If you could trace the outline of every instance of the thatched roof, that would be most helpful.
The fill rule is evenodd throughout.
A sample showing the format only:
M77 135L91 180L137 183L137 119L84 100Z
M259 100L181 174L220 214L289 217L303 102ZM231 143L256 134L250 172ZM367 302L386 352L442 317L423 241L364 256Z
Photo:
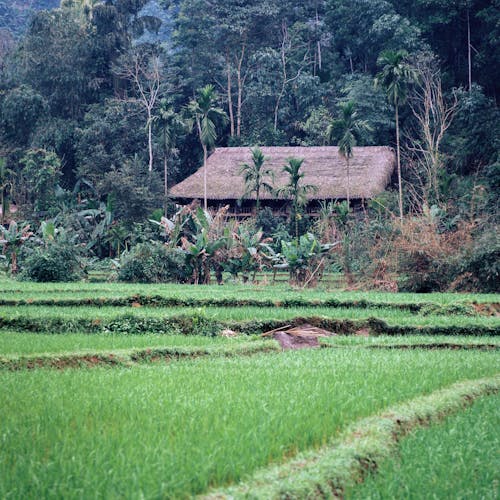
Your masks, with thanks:
M309 199L345 199L347 194L347 173L345 159L338 153L338 147L261 147L266 159L266 165L275 172L274 187L280 187L287 183L287 175L281 171L290 157L305 159L301 170L305 173L303 183L316 185L319 191L309 194ZM355 147L350 162L350 199L366 199L374 197L384 191L389 182L394 168L395 158L393 150L388 147ZM243 176L239 173L242 163L252 163L250 147L231 147L229 148L217 148L209 158L207 165L207 199L212 200L236 200L241 198L245 190ZM203 199L203 166L198 171L171 189L171 196L175 198L192 199ZM263 200L275 199L277 197L264 191L260 196ZM256 198L254 194L247 198Z

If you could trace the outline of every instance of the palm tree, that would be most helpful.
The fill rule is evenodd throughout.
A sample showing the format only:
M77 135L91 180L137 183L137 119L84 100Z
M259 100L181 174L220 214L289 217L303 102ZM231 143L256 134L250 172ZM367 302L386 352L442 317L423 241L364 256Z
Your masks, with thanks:
M299 237L298 222L300 218L300 209L307 204L307 194L318 190L317 186L309 184L303 184L302 181L305 174L301 170L304 159L296 158L288 158L288 164L283 167L282 171L290 176L287 184L277 189L276 192L279 196L292 199L292 210L291 217L293 217L295 221L295 226L296 240L298 241Z
M164 156L164 187L165 209L165 216L167 216L168 188L168 159L175 145L176 139L187 127L186 121L182 119L181 115L175 112L168 99L162 98L160 101L158 114L151 119L158 124L161 130L163 142Z
M245 192L241 198L247 197L250 193L255 193L256 199L256 212L259 213L260 203L260 193L262 189L270 193L274 190L270 183L266 182L265 177L270 177L274 182L274 172L269 167L264 167L264 163L268 158L265 157L261 149L257 145L251 150L252 156L252 164L245 163L241 165L239 173L243 175L245 184Z
M416 72L408 62L408 53L404 50L398 51L386 51L382 52L378 59L377 64L382 68L375 78L375 86L380 86L384 88L389 102L394 105L395 111L396 135L397 166L399 193L399 205L400 219L403 220L403 201L401 171L400 151L399 112L399 106L405 104L407 97L408 86L417 79Z
M331 122L327 130L327 138L330 143L336 140L339 150L339 154L346 160L347 182L347 205L350 206L350 160L353 156L353 150L362 134L371 131L371 128L366 121L357 119L357 114L354 101L350 101L340 105L340 112L339 117Z
M219 121L225 123L227 119L227 114L220 108L215 106L216 94L213 85L207 85L199 91L198 97L190 102L188 106L188 110L195 123L199 138L203 149L204 159L204 172L203 176L204 188L204 209L207 210L207 161L209 149L214 146L217 137L216 130L216 122Z
M12 187L12 183L10 177L14 172L6 167L6 159L0 156L0 208L1 212L0 217L0 224L3 225L9 208L9 198L8 194Z

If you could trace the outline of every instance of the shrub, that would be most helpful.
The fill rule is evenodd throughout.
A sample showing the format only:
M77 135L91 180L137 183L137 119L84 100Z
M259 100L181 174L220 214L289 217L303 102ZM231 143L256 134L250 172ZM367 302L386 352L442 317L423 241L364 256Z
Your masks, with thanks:
M173 282L184 282L188 277L186 266L184 252L178 249L169 248L162 244L155 242L138 244L129 251L123 254L121 260L121 265L118 277L119 281L150 283Z
M468 288L472 288L478 291L485 292L498 292L500 280L500 239L497 228L494 227L486 231L475 240L472 250L467 258L464 259L462 270L465 277L469 277L469 280L462 280L462 286L455 287L461 290L466 281L470 281Z
M74 245L68 242L52 241L45 246L32 249L22 262L22 271L20 275L20 279L26 279L38 282L58 282L77 281L82 277L82 273L79 256Z

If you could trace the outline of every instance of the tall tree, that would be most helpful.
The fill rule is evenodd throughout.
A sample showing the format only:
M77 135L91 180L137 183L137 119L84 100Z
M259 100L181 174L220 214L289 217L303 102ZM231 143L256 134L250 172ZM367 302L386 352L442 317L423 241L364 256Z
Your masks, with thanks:
M199 139L203 149L204 165L203 179L204 185L204 209L207 210L207 164L208 152L215 144L217 137L216 126L218 122L227 122L227 114L220 108L216 104L217 95L212 85L207 85L199 91L198 97L190 102L188 106L188 112L194 120Z
M330 143L336 140L339 150L339 154L346 160L347 184L347 204L350 205L350 160L353 156L353 150L361 136L365 133L371 131L371 128L365 120L358 119L355 103L351 101L340 105L340 114L338 118L332 121L327 130L327 136Z
M149 156L148 171L151 173L153 169L153 141L152 136L153 114L161 89L161 65L159 56L149 51L138 48L122 59L121 63L116 69L116 73L120 76L130 81L136 91L138 100L145 111L147 117L146 126L148 141L148 150Z
M257 146L251 150L252 154L252 164L247 163L241 164L240 173L243 175L245 184L245 192L243 197L247 197L250 193L255 193L256 199L256 211L258 215L260 205L260 194L262 190L269 192L273 191L272 184L266 181L266 178L274 181L274 172L269 167L265 167L264 164L267 159L260 148Z
M384 51L378 59L377 63L381 68L375 79L375 85L383 87L385 89L388 100L394 106L395 112L396 138L397 166L399 197L399 211L400 219L403 220L403 195L402 188L400 142L399 117L399 108L406 102L409 85L417 79L416 73L408 61L408 53L403 49L398 51Z
M289 158L287 164L283 167L282 171L288 175L288 183L285 185L277 189L277 194L282 197L291 199L292 205L291 219L294 220L295 228L295 234L297 242L299 241L299 221L301 217L301 210L307 203L307 194L316 192L318 188L317 186L310 184L304 184L303 180L305 173L301 170L304 159L300 158Z
M158 109L158 114L153 117L153 121L160 127L162 137L164 160L164 168L163 170L164 178L165 217L167 215L168 191L168 162L176 143L178 137L187 126L186 122L178 112L177 114L168 99L162 98L160 101Z

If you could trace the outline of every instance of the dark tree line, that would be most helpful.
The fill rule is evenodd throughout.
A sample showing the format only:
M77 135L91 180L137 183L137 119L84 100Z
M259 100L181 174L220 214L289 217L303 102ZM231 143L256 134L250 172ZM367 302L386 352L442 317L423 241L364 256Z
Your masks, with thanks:
M456 100L456 113L441 145L440 186L443 196L456 191L449 186L478 175L493 186L497 182L498 122L498 0L411 1L367 0L258 0L251 2L239 0L63 0L59 8L38 11L31 19L23 34L9 6L0 11L4 29L0 31L0 62L1 150L12 179L8 188L11 201L34 209L32 188L25 183L27 158L38 158L40 169L56 155L60 169L54 179L68 193L79 185L80 198L113 204L128 195L134 202L115 209L116 218L138 221L165 201L161 178L168 168L168 183L179 181L194 171L203 162L203 149L195 127L189 127L188 105L208 83L218 94L218 105L227 113L227 122L218 125L216 136L218 145L310 145L331 143L326 131L347 103L354 102L357 115L370 126L357 139L357 145L396 144L394 102L388 101L383 88L372 85L379 70L381 53L405 51L408 63L425 58L436 61L445 101ZM403 147L407 136L415 137L416 120L410 102L397 109ZM416 171L402 166L404 181L414 185ZM172 115L183 125L171 136Z

